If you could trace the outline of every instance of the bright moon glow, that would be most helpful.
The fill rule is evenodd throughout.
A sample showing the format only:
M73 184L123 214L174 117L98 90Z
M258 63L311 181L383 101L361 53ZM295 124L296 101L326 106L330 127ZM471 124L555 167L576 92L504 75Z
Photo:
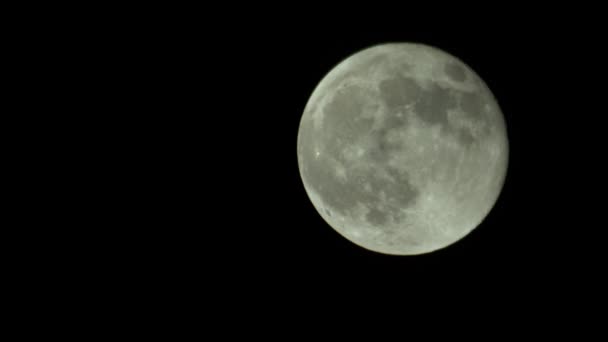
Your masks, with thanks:
M464 237L480 224L493 207L503 186L508 164L508 144L506 127L502 113L491 91L473 70L457 58L436 48L421 44L400 43L379 45L360 51L341 62L323 78L310 97L301 120L298 136L298 161L303 184L313 205L326 222L345 238L364 248L385 254L406 255L427 253L447 246Z

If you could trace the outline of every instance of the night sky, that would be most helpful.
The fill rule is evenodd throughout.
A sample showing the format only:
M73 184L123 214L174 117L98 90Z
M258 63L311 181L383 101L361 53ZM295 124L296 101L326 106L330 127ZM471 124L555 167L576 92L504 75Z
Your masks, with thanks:
M605 99L599 21L567 10L562 13L516 11L501 18L502 8L487 9L488 14L446 21L439 16L412 13L397 20L370 14L331 16L320 10L305 14L298 9L254 7L225 12L152 9L138 9L97 27L65 43L79 52L63 62L84 64L79 77L105 80L93 99L84 100L79 112L91 106L97 109L89 127L99 127L98 151L114 164L95 162L95 185L108 196L93 214L84 214L79 227L92 220L101 224L73 245L94 257L78 269L102 271L107 282L126 286L145 303L148 294L167 304L174 295L177 301L203 303L221 297L225 307L255 315L259 307L292 314L304 307L321 310L329 303L376 303L379 308L406 307L432 299L458 299L468 303L493 303L513 307L534 302L548 308L560 301L571 303L589 300L603 271L605 222L594 219L607 201L602 193L605 106L593 103ZM372 45L404 41L434 45L465 61L486 83L496 97L506 119L510 152L505 185L496 205L479 227L459 242L433 253L416 256L388 256L363 249L340 236L317 213L304 190L298 168L296 145L300 118L313 89L329 70L349 55Z

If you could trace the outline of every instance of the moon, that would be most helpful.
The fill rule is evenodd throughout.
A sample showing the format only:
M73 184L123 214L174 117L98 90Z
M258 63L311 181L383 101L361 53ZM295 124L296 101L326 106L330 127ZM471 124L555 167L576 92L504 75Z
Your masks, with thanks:
M494 96L483 80L463 61L438 48L418 43L389 43L370 47L354 54L339 63L320 81L307 102L299 126L297 148L299 170L306 193L319 214L338 233L355 244L371 251L394 255L414 255L432 252L450 245L465 237L479 225L492 209L503 187L508 165L508 139L504 117Z

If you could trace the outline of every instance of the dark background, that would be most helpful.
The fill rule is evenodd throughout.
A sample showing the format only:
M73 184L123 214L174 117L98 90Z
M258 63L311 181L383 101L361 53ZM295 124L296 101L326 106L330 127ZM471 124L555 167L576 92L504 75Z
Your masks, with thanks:
M597 286L599 250L590 246L601 228L590 216L601 203L586 184L597 172L599 136L593 133L600 113L590 106L598 74L592 62L601 60L596 44L596 27L569 24L574 16L519 14L507 20L477 16L461 20L433 19L393 21L378 20L364 25L359 19L338 21L313 18L293 20L290 16L274 14L248 20L237 19L200 26L200 21L171 19L171 29L155 26L161 43L150 42L157 53L150 70L165 72L160 92L152 96L154 127L159 127L152 139L163 152L158 170L170 171L161 183L168 187L172 211L156 210L149 215L168 214L163 220L154 220L152 260L167 262L161 269L183 280L209 273L205 282L216 283L218 291L246 300L276 302L341 296L376 301L371 292L404 303L418 298L404 298L398 294L409 290L423 297L464 295L484 303L484 297L505 302L537 300L555 304L554 292L560 292L560 300L568 301L586 292L582 288ZM399 41L412 41L436 46L464 60L484 79L496 97L506 118L510 147L509 166L505 186L493 210L475 231L452 246L427 255L395 257L371 252L348 242L328 226L315 211L301 184L297 163L296 146L299 121L310 94L325 74L344 58L370 45ZM143 123L150 122L147 112L141 113ZM150 34L142 27L139 31L144 38Z
M51 155L42 177L52 188L39 202L62 204L43 218L64 228L40 232L38 239L52 248L39 264L52 270L50 278L61 282L65 273L78 280L69 289L95 289L96 298L141 312L159 312L163 306L181 314L211 307L216 318L234 319L235 312L248 317L268 310L284 317L311 309L317 312L353 306L353 313L370 305L377 310L363 311L367 316L386 309L445 306L455 301L456 312L478 305L488 310L511 309L533 318L535 309L556 313L566 306L599 303L604 255L605 222L595 218L603 211L602 180L603 175L604 59L601 21L590 10L510 8L479 8L465 15L447 8L419 11L393 7L382 13L365 12L354 14L314 7L307 13L300 8L254 7L217 11L213 9L169 9L151 6L113 11L103 16L97 10L50 23L48 27L35 30L32 41L24 41L38 50L26 59L40 80L35 86L57 91L40 103L56 109L36 122L43 131L54 124L59 129L39 150ZM510 147L509 166L505 185L496 205L481 225L465 238L444 249L421 256L388 256L366 250L344 239L320 218L306 194L298 170L296 147L299 122L309 96L325 74L344 58L370 45L403 41L434 45L458 57L474 69L494 93L506 119ZM67 197L65 205L55 193ZM47 256L61 255L60 261Z
M159 165L161 170L170 169L171 212L164 208L149 213L152 217L168 214L163 220L155 220L150 255L163 266L142 257L146 270L191 286L211 285L216 291L232 301L252 307L268 305L290 311L297 307L340 300L361 305L368 302L383 308L414 305L429 300L456 300L471 304L552 308L587 302L587 297L600 287L603 248L597 247L603 228L592 218L601 206L594 179L599 179L600 136L593 132L600 128L602 114L590 102L598 88L596 61L601 63L594 27L569 25L572 16L517 16L505 21L479 18L430 24L425 20L415 23L398 22L363 25L357 20L328 24L314 20L294 21L279 15L249 22L236 21L219 28L212 26L202 30L178 25L164 41L171 47L175 70L163 68L175 82L161 88L172 90L165 111L155 107L154 114L171 148L163 154L172 164ZM322 220L310 202L301 183L297 163L296 144L299 121L308 98L321 78L342 59L370 45L398 41L415 41L436 46L464 60L484 79L498 100L507 121L510 149L509 167L504 189L493 210L475 231L454 245L427 255L395 257L367 251L342 238Z

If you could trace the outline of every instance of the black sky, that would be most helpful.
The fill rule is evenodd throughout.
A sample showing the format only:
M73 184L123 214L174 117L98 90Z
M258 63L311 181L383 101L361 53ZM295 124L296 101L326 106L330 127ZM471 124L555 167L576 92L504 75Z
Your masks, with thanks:
M603 125L604 108L594 103L604 98L601 24L586 13L516 10L500 16L505 9L497 7L454 20L423 14L386 19L370 14L355 16L328 16L321 10L305 13L295 9L241 9L228 12L142 9L102 23L64 43L79 52L63 62L83 66L80 78L99 80L100 91L78 99L94 108L91 121L102 131L96 149L115 164L95 166L105 175L95 182L110 198L92 218L104 226L80 246L84 250L97 250L95 265L140 293L167 291L184 300L198 299L197 292L222 298L235 307L252 311L265 305L288 312L312 302L321 304L337 300L371 302L382 301L404 305L428 298L457 298L473 302L528 303L533 299L549 305L559 292L562 300L574 302L599 285L605 251L601 244L605 223L594 220L606 201L602 199ZM296 148L299 121L309 96L322 77L345 57L372 45L400 40L434 45L462 59L489 85L505 115L510 146L509 166L505 186L493 210L474 232L450 247L426 255L398 257L379 254L360 248L340 236L320 218L304 191L298 170Z

